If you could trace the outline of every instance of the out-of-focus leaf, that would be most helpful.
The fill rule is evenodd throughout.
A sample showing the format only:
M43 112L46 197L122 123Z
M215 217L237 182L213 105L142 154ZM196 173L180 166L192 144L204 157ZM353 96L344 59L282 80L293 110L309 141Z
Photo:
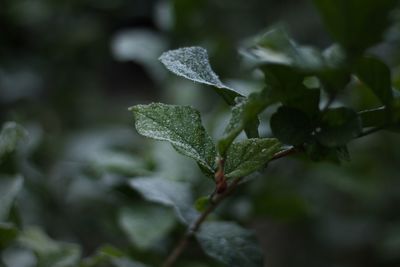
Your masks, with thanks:
M361 131L361 121L358 115L354 110L347 108L341 107L343 108L337 108L329 109L323 114L320 127L317 131L316 136L317 140L322 144L328 147L335 147L344 145L351 140L359 135Z
M314 0L315 5L319 11L325 25L335 39L349 51L357 53L377 43L381 40L383 33L389 24L389 20L388 16L390 11L395 7L397 0L387 0L383 1L367 0Z
M195 202L195 208L198 212L202 212L206 209L210 202L210 196L205 196L198 198Z
M251 231L244 229L235 223L227 222L205 222L202 226L196 236L201 246L207 255L231 267L263 267L263 258L261 250L258 246L253 233Z
M391 75L390 70L386 64L380 60L376 58L372 57L364 57L357 62L356 69L356 73L359 78L369 87L385 106L390 106L393 100L393 97L391 83Z
M309 118L305 113L300 110L293 108L283 106L278 109L278 111L272 115L270 122L271 129L274 136L279 139L282 143L293 145L300 145L304 143L310 139L313 129L312 124Z
M17 228L13 225L8 223L4 223L0 222L0 250L4 249L4 248L16 238L18 234L18 232Z
M0 160L4 155L13 151L14 151L19 141L27 136L27 132L26 131L23 127L18 124L14 122L8 122L4 124L3 123L2 129L0 133Z
M227 150L230 145L234 140L248 124L253 124L258 120L257 115L273 103L270 99L268 95L268 89L265 89L260 92L250 94L247 99L243 99L232 109L232 113L231 118L224 132L223 137L219 140L218 145L218 149L221 156L225 156Z
M179 219L185 223L189 223L196 217L197 213L192 209L193 198L188 184L176 181L155 177L144 177L140 178L134 178L129 181L129 185L140 193L146 200L162 204L168 206L173 207L178 215Z
M20 176L16 176L14 177L0 177L0 222L6 220L8 216L15 199L19 192L22 188L23 184L23 178Z
M170 142L179 153L194 159L211 174L214 173L214 169L216 154L215 147L211 138L202 125L201 120L200 113L192 108L187 106L178 106L152 103L148 105L138 105L130 108L134 115L136 129L140 134L153 139L166 141Z
M282 65L270 65L261 67L264 73L266 82L271 88L270 96L273 100L278 101L289 107L296 108L305 112L308 114L314 114L318 112L319 108L319 103L320 91L317 89L308 89L303 83L304 75L290 67Z
M143 250L151 248L156 242L161 240L172 228L175 222L175 217L172 210L161 206L147 205L140 206L136 206L132 208L124 208L119 212L118 221L120 226L134 245Z
M360 116L362 124L362 127L374 127L382 125L386 123L388 119L387 112L387 110L383 107L373 109L360 111L358 114Z
M227 152L225 167L225 176L228 178L234 178L243 177L259 169L265 165L271 158L275 153L281 150L282 146L280 142L276 139L270 138L260 138L258 139L248 139L232 144L229 148Z
M51 239L44 233L38 228L29 228L22 232L19 237L18 240L21 246L28 248L35 252L38 260L37 267L73 267L78 266L81 254L80 246L73 244L69 243L57 242Z
M259 65L272 64L276 64L292 66L306 72L309 71L314 71L318 69L323 65L323 61L321 53L312 47L300 46L295 43L289 36L283 27L276 27L271 29L259 36L246 48L242 52L245 56L249 57Z
M217 88L216 92L222 96L228 104L233 105L235 97L240 96L240 93L222 83L211 67L208 58L207 52L204 48L198 47L185 47L174 50L171 50L164 53L159 58L166 68L175 74L193 81L213 86Z
M80 267L114 267L146 267L146 265L136 261L130 259L121 251L111 246L107 245L102 247L98 250L94 256L84 259L81 263Z

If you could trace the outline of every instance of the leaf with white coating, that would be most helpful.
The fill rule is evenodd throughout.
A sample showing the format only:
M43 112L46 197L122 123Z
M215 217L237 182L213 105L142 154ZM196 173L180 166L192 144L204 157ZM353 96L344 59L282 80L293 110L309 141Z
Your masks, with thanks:
M232 222L205 222L201 227L199 232L196 235L198 241L206 254L230 267L263 267L263 259L261 250L258 246L253 232L247 230Z
M273 138L256 138L254 139L248 139L238 142L232 144L228 150L226 159L225 168L225 176L228 178L236 178L245 176L261 168L272 158L274 154L278 152L282 149L282 145L277 139Z
M137 105L130 108L134 115L135 121L135 126L139 134L151 138L170 142L175 149L180 153L194 159L209 173L214 173L215 165L216 152L214 144L211 138L202 125L200 114L198 111L188 106L181 106L169 105L158 103L153 103L148 105Z
M193 47L186 47L168 51L162 54L159 59L165 66L169 70L173 73L193 81L213 86L222 90L216 90L231 106L235 97L240 95L240 93L233 89L222 83L219 78L211 68L207 52L204 48L195 46Z
M134 189L138 191L146 200L153 202L162 204L166 206L173 207L178 217L181 221L185 223L189 223L193 221L197 216L197 212L192 208L193 198L191 193L189 184L185 183L157 177L142 177L138 178L134 178L129 181L129 185Z

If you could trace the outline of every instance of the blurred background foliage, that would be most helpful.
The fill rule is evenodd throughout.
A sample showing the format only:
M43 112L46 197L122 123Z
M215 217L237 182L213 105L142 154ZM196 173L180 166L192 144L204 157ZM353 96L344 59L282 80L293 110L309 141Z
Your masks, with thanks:
M332 42L311 2L294 0L254 0L240 1L218 0L158 0L2 0L0 12L0 121L9 139L20 139L17 147L0 156L0 231L1 267L58 266L143 266L136 261L158 266L184 229L170 208L147 202L129 183L134 177L155 176L170 180L189 181L191 195L187 201L212 192L214 183L202 177L194 163L175 153L169 145L147 141L136 134L128 107L138 103L161 102L194 106L202 112L207 129L215 136L219 135L225 125L229 109L210 89L175 77L167 73L157 59L162 52L177 47L196 45L205 47L208 51L213 68L229 85L245 90L259 86L239 56L238 49L244 41L279 22L284 25L298 43L325 48ZM292 157L272 163L262 176L243 187L222 206L214 216L239 222L244 226L254 229L265 253L266 267L307 266L357 267L400 266L400 140L393 133L381 132L355 141L350 145L351 161L340 165L327 162L313 163L301 157ZM387 33L383 43L369 50L391 66L395 85L400 87L398 15L395 11L393 25ZM353 105L357 110L376 105L377 101L369 91L356 84L357 94L350 90L342 93L340 100ZM178 264L188 267L221 266L205 256L193 241ZM267 136L270 132L267 127L263 132ZM19 126L6 121L16 121Z

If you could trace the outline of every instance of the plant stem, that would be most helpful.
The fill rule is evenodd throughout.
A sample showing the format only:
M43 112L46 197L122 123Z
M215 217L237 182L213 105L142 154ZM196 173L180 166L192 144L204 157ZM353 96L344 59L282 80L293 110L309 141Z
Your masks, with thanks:
M182 237L175 248L170 254L161 267L172 267L173 265L182 253L186 247L190 238L194 236L199 229L203 222L205 221L209 214L213 212L225 198L229 196L237 187L242 179L243 178L237 178L230 184L226 191L220 194L215 195L213 200L205 211L201 213L199 217L193 223L188 230Z

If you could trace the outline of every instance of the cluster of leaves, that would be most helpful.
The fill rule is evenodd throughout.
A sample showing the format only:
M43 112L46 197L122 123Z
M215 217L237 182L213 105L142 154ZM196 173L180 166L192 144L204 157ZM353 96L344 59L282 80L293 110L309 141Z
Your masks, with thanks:
M389 12L394 8L396 1L366 4L362 1L340 1L336 2L315 0L316 5L337 43L323 51L310 47L300 46L290 39L284 29L276 28L268 31L243 50L243 54L251 60L255 67L264 74L264 86L263 90L244 96L238 91L222 83L209 64L207 53L202 47L188 47L166 52L159 59L173 73L193 81L213 86L215 90L232 108L231 118L222 136L215 145L201 124L200 113L190 107L160 104L138 105L130 109L134 115L136 128L141 135L158 140L169 141L178 152L195 160L206 176L212 177L222 170L226 179L240 179L264 167L275 154L285 149L286 144L304 152L313 160L332 160L338 162L349 158L347 144L352 140L364 135L368 130L372 132L381 128L395 129L399 124L400 107L398 105L399 98L395 98L396 89L392 88L390 71L387 65L376 57L366 54L365 50L379 42L388 24ZM239 261L236 248L230 252L221 243L234 233L240 236L240 231L224 230L230 224L218 223L214 232L207 233L208 239L206 244L201 236L199 240L207 254L223 262L229 266L260 266L259 257L251 258L255 253L243 253L246 263ZM362 83L370 89L380 101L382 106L359 111L335 102L337 97L345 90L350 90L354 83ZM258 130L260 122L258 115L275 104L279 104L277 110L272 114L269 123L273 138L260 138ZM236 138L244 129L249 139L234 142ZM344 16L342 24L337 22L338 16ZM375 23L371 18L378 18L379 23ZM364 31L371 26L371 32ZM333 103L340 106L331 107ZM221 168L220 162L226 164ZM361 7L363 12L357 12Z
M324 0L314 0L330 33L337 43L323 51L296 44L281 27L269 30L244 47L241 52L257 73L262 72L264 87L246 94L223 83L211 68L206 50L199 47L188 47L166 52L159 59L172 72L193 81L211 86L231 108L231 116L222 135L214 142L202 124L200 112L191 107L161 104L137 105L130 109L134 116L136 129L141 135L170 143L176 151L196 161L205 176L215 180L215 173L221 172L228 185L265 167L274 156L293 148L297 151L303 151L313 160L329 160L337 162L348 158L347 145L353 139L383 128L396 131L400 121L400 104L397 89L392 87L390 70L383 61L367 53L367 49L380 42L388 23L389 14L398 1ZM182 225L189 226L209 204L209 196L195 200L191 183L166 178L167 170L155 170L152 166L121 153L101 150L94 153L104 158L95 157L96 172L119 172L124 177L136 176L128 180L124 179L112 183L113 190L131 195L138 192L146 202L135 208L131 208L132 202L122 202L124 207L118 210L118 226L140 253L130 253L108 245L98 249L95 255L83 258L80 246L70 243L54 241L39 228L23 226L19 221L16 202L18 195L24 194L24 178L20 175L1 177L0 182L0 249L10 248L2 256L0 266L48 266L69 267L124 266L141 267L160 264L160 260L145 254L156 251L160 255L168 254L165 247L171 245L168 235L173 229ZM203 224L196 234L196 239L206 254L225 266L263 266L263 257L253 232L233 222L210 220ZM381 106L372 106L364 111L344 105L340 98L346 91L355 90L361 84L369 88L380 102ZM25 129L14 123L5 123L0 136L0 160L7 160L10 155L15 153L18 140L27 138ZM261 126L270 130L265 137L261 137ZM24 252L13 258L15 246ZM108 190L99 192L102 198L108 194ZM135 261L135 256L149 265ZM211 262L210 266L220 266L215 262ZM163 248L157 246L161 239ZM272 113L267 119L264 113ZM240 136L244 131L248 138ZM172 168L178 168L176 161Z

